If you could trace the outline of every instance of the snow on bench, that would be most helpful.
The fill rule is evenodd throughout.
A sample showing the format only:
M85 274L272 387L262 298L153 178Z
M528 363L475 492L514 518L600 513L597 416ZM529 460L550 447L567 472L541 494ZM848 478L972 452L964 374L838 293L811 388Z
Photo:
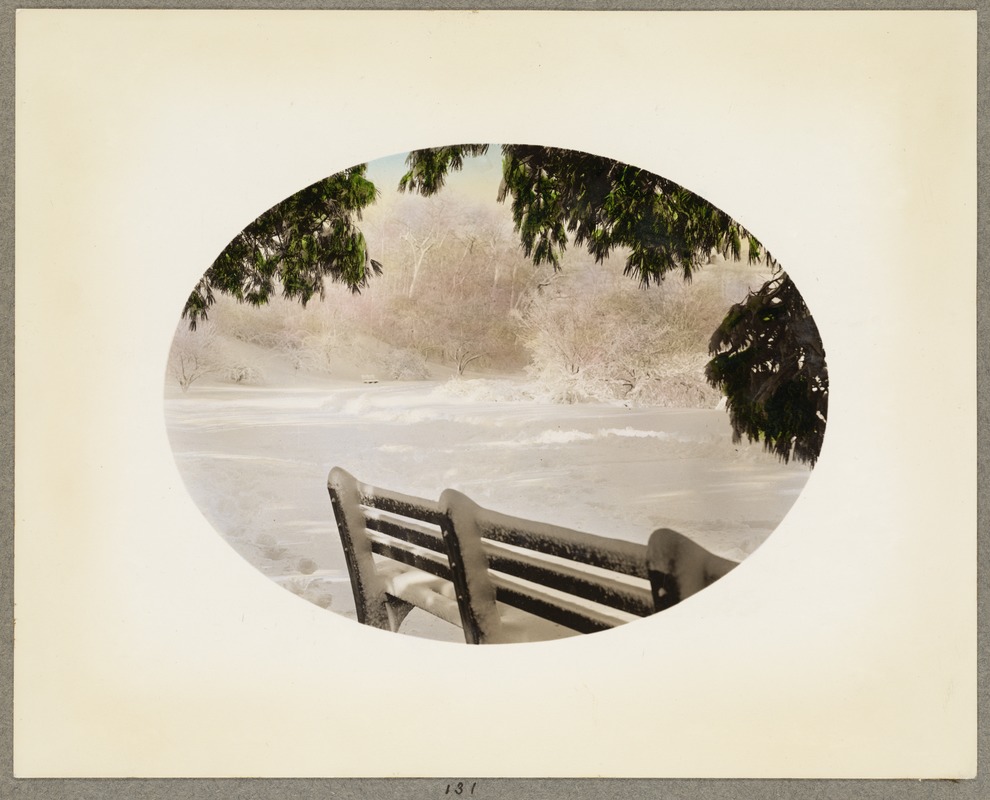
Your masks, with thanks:
M346 471L335 467L329 474L328 487L351 581L358 621L374 627L395 631L414 606L422 608L455 625L460 625L460 615L453 589L451 570L439 526L439 513L437 503L388 491L360 483Z
M545 640L604 630L666 609L707 586L736 566L736 562L719 558L677 532L667 529L654 531L647 546L514 517L485 509L457 491L445 489L437 503L361 483L341 468L332 469L328 478L328 487L351 579L359 622L395 632L414 606L463 628L466 642L474 644Z
M377 384L379 381L377 377L373 374L363 374L362 379L363 383L368 384Z

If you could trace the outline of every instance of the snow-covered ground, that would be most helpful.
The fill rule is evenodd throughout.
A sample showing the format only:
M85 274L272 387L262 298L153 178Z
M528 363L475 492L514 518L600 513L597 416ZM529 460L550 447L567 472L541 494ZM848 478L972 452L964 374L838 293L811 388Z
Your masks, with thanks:
M457 488L485 507L610 537L645 542L654 528L671 526L721 555L742 560L769 536L794 502L810 474L806 466L782 465L755 445L733 444L727 414L721 410L642 408L592 404L562 405L539 401L509 382L484 381L363 383L314 379L288 386L195 385L186 395L171 386L166 389L166 421L177 463L195 503L233 548L268 576L309 600L353 619L353 599L326 489L327 471L339 464L362 481L433 499L446 487ZM408 633L462 642L461 631L416 611L402 627Z

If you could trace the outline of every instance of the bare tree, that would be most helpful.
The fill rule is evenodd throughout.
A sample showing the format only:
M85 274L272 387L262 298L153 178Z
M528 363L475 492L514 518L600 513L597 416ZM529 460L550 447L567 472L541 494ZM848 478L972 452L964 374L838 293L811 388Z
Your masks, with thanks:
M183 392L187 392L190 386L196 381L221 369L221 360L217 351L217 340L215 328L211 325L199 325L196 331L191 331L186 323L182 322L178 327L170 349L167 369L169 376L177 382Z
M407 245L410 251L411 276L406 293L407 297L413 297L422 267L429 254L431 258L431 266L436 262L438 254L453 229L452 219L454 215L446 203L440 199L431 199L426 206L420 207L418 218L407 222L399 236Z

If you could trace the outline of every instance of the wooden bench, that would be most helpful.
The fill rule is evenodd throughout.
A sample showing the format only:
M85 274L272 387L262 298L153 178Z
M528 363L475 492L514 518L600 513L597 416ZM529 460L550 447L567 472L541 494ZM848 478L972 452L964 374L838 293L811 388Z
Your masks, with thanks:
M666 609L712 583L736 566L735 562L715 556L683 535L668 529L655 530L646 546L527 520L484 509L459 492L447 488L436 503L362 483L341 468L332 469L328 478L328 488L348 567L359 622L395 632L412 608L420 608L464 629L465 641L475 644L544 640L604 630Z

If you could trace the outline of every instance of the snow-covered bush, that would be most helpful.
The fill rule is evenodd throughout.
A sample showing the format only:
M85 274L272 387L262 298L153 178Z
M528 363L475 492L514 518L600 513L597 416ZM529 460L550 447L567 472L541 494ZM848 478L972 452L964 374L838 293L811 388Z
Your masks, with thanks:
M535 383L555 402L622 401L634 404L679 407L713 407L721 396L705 382L704 366L708 359L707 340L728 307L717 280L699 280L693 285L669 283L646 290L631 284L625 277L604 273L585 277L582 286L572 281L558 281L550 291L534 298L522 320L523 339L532 359L527 371Z
M177 327L170 349L167 367L168 375L177 382L183 392L187 392L191 384L206 376L222 370L223 355L215 330L212 325L200 324L195 332L190 330L186 321L182 320Z
M538 395L533 384L519 381L484 379L465 379L457 377L450 380L434 389L432 394L439 398L453 398L469 402L480 403L547 400L547 397Z
M224 371L224 379L233 383L247 385L254 385L263 384L265 381L264 371L259 367L239 363L227 367Z
M378 367L381 373L391 380L411 381L418 380L426 380L430 378L430 371L426 359L419 353L412 350L402 349L390 350L378 359Z
M295 302L275 297L266 306L256 307L222 298L211 313L218 331L223 335L267 349L294 369L315 372L330 372L334 355L339 349L348 347L353 333L340 313L338 304L313 302L304 307Z

